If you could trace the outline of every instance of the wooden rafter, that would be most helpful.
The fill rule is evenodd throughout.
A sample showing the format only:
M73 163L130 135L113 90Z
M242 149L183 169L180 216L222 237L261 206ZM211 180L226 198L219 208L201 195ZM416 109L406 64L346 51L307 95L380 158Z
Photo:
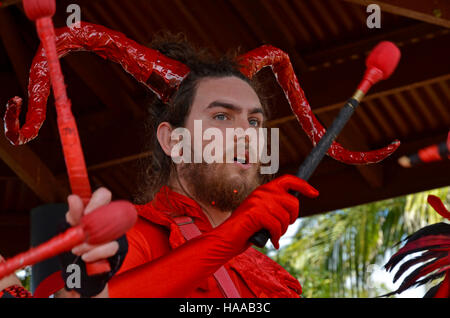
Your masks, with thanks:
M92 91L101 101L105 105L114 113L123 115L128 112L131 114L130 118L139 118L143 113L142 109L124 88L117 76L109 66L105 66L106 62L93 54L75 54L65 56L62 63L67 64L77 75ZM65 25L63 16L55 15L54 20L55 25Z
M382 11L388 12L394 14L399 15L433 24L434 24L450 28L450 2L446 0L435 0L431 1L427 0L343 0L345 1L367 6L370 4L375 4L379 5Z
M358 128L355 124L353 120L347 123L345 130L345 134L341 133L337 140L349 149L352 149L360 151L370 151L366 141L358 130ZM358 171L362 177L367 183L372 188L380 188L383 184L383 167L381 163L366 165L357 165L355 166ZM329 113L324 113L319 117L325 125L330 126L334 119Z
M315 187L320 190L320 196L316 199L302 198L302 216L306 216L324 212L391 198L450 185L450 161L446 160L432 163L424 164L419 167L407 169L400 167L395 160L386 160L384 163L384 181L382 187L374 188L367 187L361 178L360 173L350 166L332 173L315 176L311 178L310 183ZM403 144L397 155L411 154L423 147L441 142L446 139L448 131L444 131L443 133L409 142ZM291 166L290 170L283 170L287 173L296 169ZM342 184L342 180L345 180L345 184Z
M60 183L46 165L27 145L17 146L11 145L7 140L4 135L3 125L0 126L0 157L35 194L45 203L58 202L64 201L69 193L69 189Z
M403 48L403 56L404 64L400 67L407 68L411 65L417 65L417 70L411 77L411 72L404 72L400 70L398 76L380 84L384 89L377 89L376 85L363 100L367 102L394 95L424 86L437 84L450 79L449 69L436 62L442 60L449 49L442 50L441 42L448 38L448 35L443 35L439 38L428 39L427 45L411 45ZM345 63L337 65L325 70L319 70L302 74L300 80L315 114L319 116L340 109L345 101L353 91L357 83L353 80L341 81L342 69L349 73L354 69L355 79L363 71L364 67L361 62L350 60ZM368 166L358 166L357 169L362 177L374 188L382 186L384 173L379 165L372 165ZM130 153L113 157L106 160L96 160L91 169L97 170L103 167L130 161L150 155L144 151ZM345 145L350 149L365 151L369 149L364 140L354 141L344 136L340 137ZM269 121L268 125L272 127L279 126L287 122L295 120L295 115L289 114ZM137 133L131 122L130 127L122 125L123 129L108 137L112 140L123 139L122 132L126 132L132 135ZM365 50L368 41L364 41L360 45L353 48L356 52ZM423 58L432 52L433 63L423 63ZM317 85L318 81L333 83L339 82L341 85ZM321 87L327 87L327 95L317 89ZM97 134L93 133L91 139L95 139ZM356 133L347 135L358 135ZM402 34L406 31L402 30Z
M29 49L20 36L17 36L17 30L19 27L9 13L8 9L0 9L0 36L10 60L18 80L23 93L27 93L27 84L29 65L31 64L32 54Z
M12 5L15 5L21 2L21 0L4 0L0 2L0 9L2 9Z
M439 76L410 84L397 87L393 87L389 89L375 93L371 94L369 93L364 99L365 102L384 97L391 95L396 95L402 92L409 91L416 88L423 87L427 86L427 85L443 83L447 80L450 80L450 74L444 74L446 75ZM343 99L341 102L313 108L313 114L318 115L328 112L339 109L346 103ZM267 121L267 124L272 127L291 121L296 120L295 115L289 115Z
M124 115L123 114L129 112L131 113L130 118L139 118L143 114L143 110L121 86L114 74L112 70L102 64L99 58L85 54L75 54L64 57L64 63L67 63L71 69L75 72L82 81L85 82L101 101L105 105L113 112Z

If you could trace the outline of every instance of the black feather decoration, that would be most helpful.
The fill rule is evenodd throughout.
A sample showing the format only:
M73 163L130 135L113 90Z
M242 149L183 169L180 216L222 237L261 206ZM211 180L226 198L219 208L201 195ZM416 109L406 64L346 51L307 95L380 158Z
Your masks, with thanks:
M420 229L403 240L404 241L411 242L425 236L436 235L445 235L450 237L450 224L444 223L445 222L441 222L439 223L438 223L426 226L424 228ZM397 243L398 244L401 242Z
M443 222L427 226L410 235L401 242L407 242L397 253L392 256L385 266L386 270L390 272L408 256L418 252L422 252L421 254L411 259L406 261L400 266L395 275L393 280L394 284L404 273L417 264L424 263L413 271L405 278L398 289L390 293L380 296L385 297L401 293L406 290L413 287L417 287L443 277L448 270L444 270L450 266L450 224ZM425 296L435 295L442 283L442 281L427 293Z
M408 256L418 252L422 252L422 254L404 262L399 268L393 279L394 283L409 269L418 264L423 264L411 272L403 281L398 289L379 297L385 297L400 293L412 287L417 287L446 276L441 282L433 287L426 293L424 297L450 297L450 224L442 222L429 225L417 231L394 245L396 246L405 241L404 246L396 253L394 254L384 266L389 273L402 261ZM427 201L441 216L450 220L450 213L439 198L429 194Z
M427 252L426 252L402 264L395 275L393 280L394 284L403 274L405 272L410 268L415 265L419 263L427 261L434 258L439 259L437 258L442 258L446 256L446 252L442 252L440 253L432 250Z

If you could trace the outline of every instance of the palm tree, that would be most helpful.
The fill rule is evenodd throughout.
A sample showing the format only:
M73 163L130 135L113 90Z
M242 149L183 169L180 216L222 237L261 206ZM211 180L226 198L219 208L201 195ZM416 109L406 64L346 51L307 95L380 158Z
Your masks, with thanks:
M386 286L380 285L374 286L370 279L370 273L373 265L382 266L386 260L398 247L392 247L408 235L426 225L443 221L443 218L430 207L427 202L427 195L433 194L441 198L445 204L450 204L450 187L447 187L358 206L301 219L298 230L291 244L277 252L269 251L273 258L302 282L304 297L374 297L389 291Z

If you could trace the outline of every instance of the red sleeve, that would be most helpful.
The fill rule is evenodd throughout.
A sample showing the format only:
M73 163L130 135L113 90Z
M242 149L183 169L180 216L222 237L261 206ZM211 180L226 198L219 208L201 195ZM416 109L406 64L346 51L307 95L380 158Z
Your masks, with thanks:
M128 242L128 252L121 269L117 272L120 274L131 269L151 261L170 251L170 246L168 240L168 232L163 228L144 219L139 217L137 222L133 228L126 234Z

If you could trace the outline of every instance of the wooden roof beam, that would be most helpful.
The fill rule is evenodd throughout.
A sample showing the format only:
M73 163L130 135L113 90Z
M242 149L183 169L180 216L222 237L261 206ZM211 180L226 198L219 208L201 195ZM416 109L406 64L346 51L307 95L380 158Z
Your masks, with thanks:
M45 203L60 202L65 201L67 196L70 192L68 188L61 184L55 177L47 166L40 159L27 145L17 146L11 145L4 135L3 125L0 125L0 159L4 161L31 190Z
M402 52L402 57L396 70L388 80L379 83L372 88L366 98L374 94L400 87L410 85L448 74L450 74L450 65L448 62L448 56L450 56L450 46L444 44L450 41L450 33L437 32L433 37L429 37L425 34L413 43L409 43L401 48ZM313 109L316 109L335 104L338 102L347 100L355 90L365 70L364 59L350 59L340 64L335 64L326 68L322 68L302 74L299 80ZM355 53L362 53L357 48L353 48ZM366 46L365 43L361 49Z
M376 4L380 6L381 10L390 13L407 17L413 19L423 21L428 23L450 28L450 2L447 0L435 0L431 1L417 0L343 0L345 1L365 6L372 4Z
M450 186L450 161L448 160L425 164L412 168L407 169L400 167L395 158L404 154L409 154L423 147L440 142L446 138L448 130L440 134L403 143L396 156L387 159L383 161L384 169L384 183L382 187L374 188L366 187L358 172L349 166L344 169L332 173L314 176L309 181L311 185L320 190L320 195L317 199L302 198L302 211L301 216L306 216L335 210L409 194L446 186Z
M91 53L89 54L81 52L77 54L70 54L66 56L61 60L63 65L67 64L75 73L110 110L122 115L131 112L129 118L139 118L144 114L144 110L137 104L124 87L122 82L115 73L111 66L105 61ZM61 25L65 25L64 17L55 14L54 19L55 24Z
M361 151L368 151L370 150L366 142L363 138L359 130L354 121L350 120L344 128L344 131L337 137L337 141L338 141L347 148L356 150ZM378 188L383 186L383 167L381 162L376 164L364 165L356 165L354 166L357 170L361 176L367 183L371 188ZM332 123L334 119L329 113L324 113L319 117L325 125L329 127Z
M18 4L22 1L20 0L4 0L0 2L0 9L3 9L9 6Z
M131 115L129 118L141 118L144 112L144 109L136 103L133 99L124 89L117 78L114 74L113 70L102 64L105 62L94 56L90 56L86 53L82 54L69 55L64 58L63 63L66 63L77 75L111 111L115 112L122 115L127 113L129 111Z
M18 81L25 96L27 95L27 85L29 70L29 66L31 63L32 58L31 51L22 38L17 32L20 28L8 11L8 9L0 9L0 36L12 65Z
M399 93L409 91L416 88L422 87L433 84L439 84L443 83L447 80L450 80L450 73L445 75L439 76L422 81L417 82L413 84L403 85L405 86L394 87L390 89L372 94L367 95L363 100L363 102L368 102L375 99L392 95L398 95ZM339 109L344 106L345 102L344 100L340 102L327 105L321 106L313 108L313 113L316 115L320 115L331 111ZM296 119L294 114L273 119L268 121L267 126L274 127L282 124Z

